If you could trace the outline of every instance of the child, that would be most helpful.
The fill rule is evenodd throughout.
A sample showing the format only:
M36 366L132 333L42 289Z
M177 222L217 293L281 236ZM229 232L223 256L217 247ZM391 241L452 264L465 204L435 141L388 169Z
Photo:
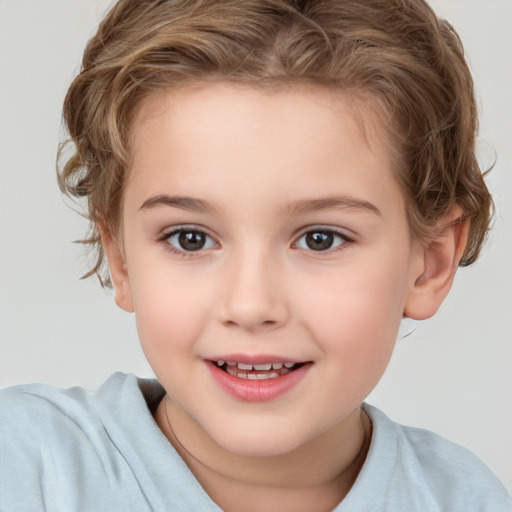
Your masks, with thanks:
M406 1L181 0L136 2L122 0L114 6L87 47L82 70L68 92L63 113L76 150L61 169L60 187L71 196L87 197L92 230L87 242L97 249L97 261L90 273L113 286L117 305L135 313L141 344L158 380L139 380L130 375L114 374L94 396L76 388L62 392L39 384L2 391L1 453L0 510L103 511L314 510L361 511L512 510L510 496L485 466L467 451L429 432L400 426L363 401L385 371L403 316L421 320L433 315L449 291L457 266L471 264L477 257L489 225L491 202L474 155L476 117L472 83L457 35L420 0Z

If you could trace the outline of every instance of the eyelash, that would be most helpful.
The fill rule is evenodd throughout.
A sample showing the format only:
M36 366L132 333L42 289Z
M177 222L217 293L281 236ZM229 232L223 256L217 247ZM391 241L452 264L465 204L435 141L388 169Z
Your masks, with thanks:
M300 249L302 249L315 255L332 254L344 249L347 244L354 241L344 233L335 229L319 226L313 228L309 228L301 234L299 238L295 241L293 245ZM298 244L302 239L309 234L319 234L330 235L341 240L338 244L325 250L316 251L310 248L304 248L297 247Z
M331 254L344 249L343 247L354 240L349 237L340 231L330 228L319 227L309 228L300 235L293 244L294 247L316 254ZM207 238L217 246L219 245L213 238L204 231L193 226L180 226L169 232L164 233L157 241L163 243L166 250L180 257L185 258L193 257L195 253L203 252L204 246L196 250L187 250L173 246L170 241L172 238L184 233L192 233L196 235L201 235ZM298 247L299 242L305 237L311 234L319 234L330 235L340 240L338 244L325 250L316 250L309 248ZM208 244L208 239L205 243ZM207 246L207 249L212 248Z
M184 258L188 258L193 257L195 253L199 253L203 251L203 246L197 250L190 250L180 249L172 245L170 241L173 237L178 236L183 233L189 233L200 234L208 239L218 246L217 242L215 242L213 238L204 231L193 226L179 226L171 231L163 234L158 240L159 242L163 243L166 250L177 256Z

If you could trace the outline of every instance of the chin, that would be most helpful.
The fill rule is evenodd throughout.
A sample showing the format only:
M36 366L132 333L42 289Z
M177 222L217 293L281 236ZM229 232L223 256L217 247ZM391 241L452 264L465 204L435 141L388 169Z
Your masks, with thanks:
M260 428L256 428L252 431L247 431L247 427L244 431L230 432L224 431L221 436L216 436L212 439L225 450L235 455L243 457L266 457L281 456L291 452L298 448L306 441L291 437L289 430L284 432L280 432L275 429L270 428L265 432Z

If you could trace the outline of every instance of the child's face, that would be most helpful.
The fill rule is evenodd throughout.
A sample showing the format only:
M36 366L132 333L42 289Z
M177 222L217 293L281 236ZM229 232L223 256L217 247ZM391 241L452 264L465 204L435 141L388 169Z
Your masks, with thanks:
M220 446L235 453L269 455L289 452L336 426L356 410L380 378L390 358L404 308L420 264L410 240L403 198L384 144L369 143L350 110L356 107L339 93L314 88L268 92L225 85L212 85L193 90L161 94L145 101L133 130L133 165L128 176L123 203L121 249L127 265L113 270L118 304L135 313L142 346L154 372L174 402ZM253 372L237 370L241 377L228 375L216 361L252 364L278 363L276 370ZM376 122L372 124L372 141L384 141L385 133ZM305 363L285 375L281 363Z

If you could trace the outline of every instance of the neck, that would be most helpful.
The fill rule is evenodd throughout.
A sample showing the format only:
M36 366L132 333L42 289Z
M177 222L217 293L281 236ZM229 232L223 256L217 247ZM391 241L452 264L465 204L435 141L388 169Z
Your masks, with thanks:
M325 433L289 453L265 457L245 457L227 451L217 444L166 395L160 404L155 414L157 424L180 455L199 482L214 501L226 511L243 509L248 511L265 510L269 512L282 510L285 502L288 509L314 511L331 510L341 501L351 488L364 462L369 446L371 435L371 422L362 409L358 408L341 422Z

